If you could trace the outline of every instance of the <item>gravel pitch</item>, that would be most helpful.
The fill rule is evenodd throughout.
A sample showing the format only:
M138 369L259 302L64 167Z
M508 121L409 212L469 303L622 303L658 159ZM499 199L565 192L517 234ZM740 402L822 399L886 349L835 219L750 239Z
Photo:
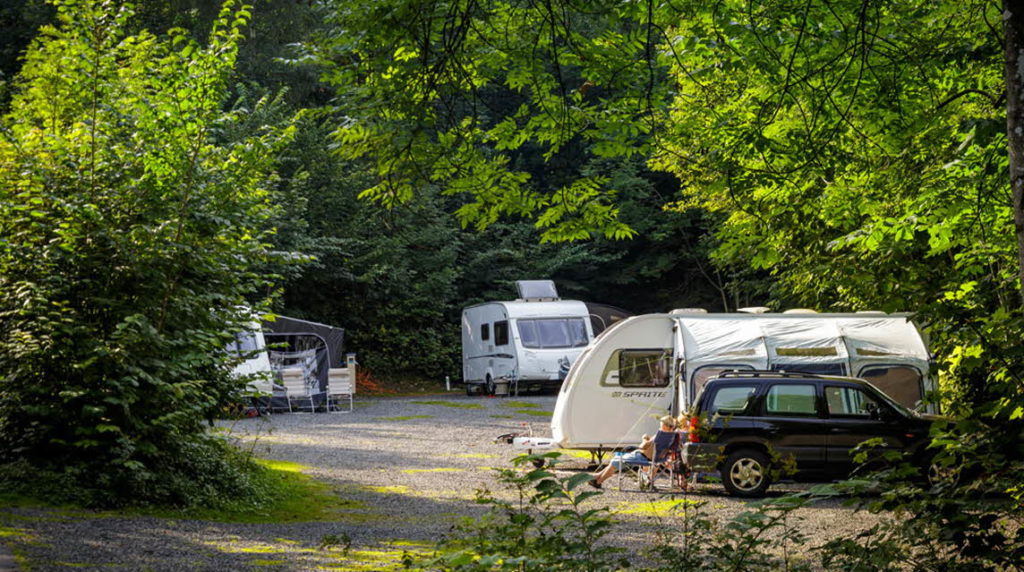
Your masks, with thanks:
M428 397L357 399L354 413L283 414L222 424L245 446L254 446L258 456L302 464L307 474L329 485L351 504L329 522L237 524L122 516L81 511L0 508L0 541L11 550L24 570L206 570L224 572L238 570L380 570L396 567L404 550L424 550L448 532L460 517L481 515L485 509L472 501L477 488L507 494L495 478L493 467L508 467L516 452L507 444L494 442L498 435L532 429L536 436L550 436L548 422L555 403L554 395L485 399L448 394ZM604 494L588 502L608 506L621 516L609 540L633 548L653 544L657 533L677 524L680 517L665 507L673 498L705 501L706 512L725 519L747 509L746 503L724 495L716 484L701 484L686 496L639 492L634 481L625 480L620 492L614 479L606 483ZM837 499L800 510L793 524L811 538L811 545L869 528L878 518L846 507ZM558 470L564 474L586 470L588 458L575 456ZM800 489L804 485L782 484L772 487L775 493Z

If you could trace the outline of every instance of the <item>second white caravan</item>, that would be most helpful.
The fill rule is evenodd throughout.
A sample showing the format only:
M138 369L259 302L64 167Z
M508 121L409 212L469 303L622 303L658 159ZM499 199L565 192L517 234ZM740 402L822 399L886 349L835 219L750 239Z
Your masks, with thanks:
M726 370L769 370L855 376L866 379L901 404L912 408L935 386L930 371L930 356L924 339L908 315L876 312L843 314L810 312L709 314L699 310L680 310L667 314L649 314L626 319L603 333L576 361L563 384L551 421L552 440L558 447L606 451L637 443L643 433L654 433L658 416L686 411L707 380Z
M594 336L588 307L582 302L559 299L552 281L518 281L519 300L490 302L467 307L462 312L463 379L467 394L494 394L496 390L509 388L524 389L559 388L571 365Z

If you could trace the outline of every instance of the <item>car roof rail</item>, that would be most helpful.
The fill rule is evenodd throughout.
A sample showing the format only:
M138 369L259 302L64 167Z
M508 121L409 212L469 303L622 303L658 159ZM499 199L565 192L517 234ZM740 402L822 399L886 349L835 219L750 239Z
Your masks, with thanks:
M798 371L774 370L730 370L719 373L717 377L722 378L764 377L789 378L808 378L823 379L822 375Z

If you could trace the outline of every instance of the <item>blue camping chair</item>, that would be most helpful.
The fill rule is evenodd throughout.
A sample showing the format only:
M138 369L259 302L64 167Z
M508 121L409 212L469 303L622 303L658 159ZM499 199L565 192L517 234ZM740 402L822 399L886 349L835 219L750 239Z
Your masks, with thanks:
M666 431L658 430L653 439L653 460L641 459L621 462L619 473L619 490L622 490L622 476L629 468L636 474L641 490L655 490L654 481L660 471L665 471L669 472L670 482L674 482L673 474L676 456L680 443L680 433L676 431Z

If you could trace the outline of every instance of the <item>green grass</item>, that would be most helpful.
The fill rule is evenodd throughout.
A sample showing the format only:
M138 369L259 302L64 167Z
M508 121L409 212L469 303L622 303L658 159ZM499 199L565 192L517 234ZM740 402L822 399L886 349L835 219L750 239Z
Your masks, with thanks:
M427 419L435 417L431 415L409 415L407 416L383 417L376 418L377 420L388 421L402 421L418 419Z
M623 503L620 508L613 510L617 514L651 516L661 516L682 515L681 507L688 506L692 507L698 505L698 501L687 499L676 499L672 500L648 501L634 503Z
M328 484L317 481L301 472L308 467L295 463L281 461L256 459L257 463L265 469L261 477L266 491L266 503L261 506L236 506L218 509L204 507L182 510L151 508L129 509L127 513L168 518L185 518L234 523L257 523L306 522L345 520L347 516L354 516L351 511L364 511L368 508L362 503L341 498Z
M540 410L522 409L517 409L514 413L525 415L540 417L551 417L552 412Z
M593 454L589 451L585 450L581 450L559 449L558 452L564 457L569 458L569 457L589 460L593 458Z
M437 400L431 400L429 401L413 401L410 403L425 405L435 405L453 408L466 409L484 409L483 405L475 403L470 403L456 402Z
M505 407L516 408L537 408L541 406L539 404L521 401L504 401L500 404Z

